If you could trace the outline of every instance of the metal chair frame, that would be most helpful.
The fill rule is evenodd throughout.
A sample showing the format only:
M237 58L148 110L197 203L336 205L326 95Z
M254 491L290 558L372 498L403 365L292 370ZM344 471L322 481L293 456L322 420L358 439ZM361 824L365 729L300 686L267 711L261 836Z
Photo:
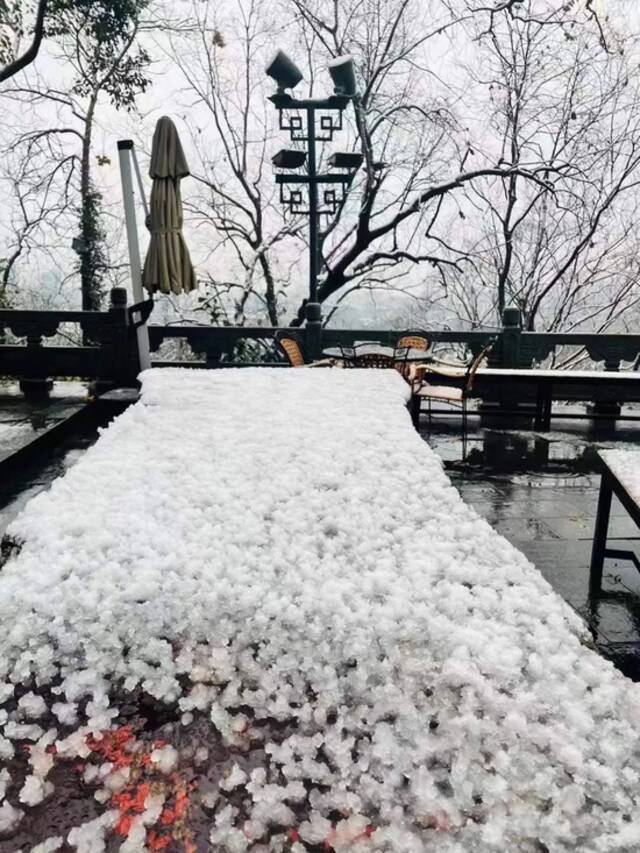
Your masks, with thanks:
M411 383L413 378L414 371L414 367L413 363L407 361L408 355L410 350L421 350L426 353L430 345L430 341L422 334L412 333L404 336L397 341L394 350L395 368L403 377L407 382Z
M446 397L441 398L453 405L460 404L463 448L463 456L466 456L468 417L467 400L474 385L476 374L481 364L495 344L495 339L492 339L473 359L468 365L461 384L451 387L463 391L460 400L453 398L447 400ZM421 398L419 394L419 389L432 383L424 381L425 374L429 373L429 365L418 367L417 374L413 381L412 387L411 410L412 419L415 427L418 428L419 424ZM432 397L425 395L428 400L429 432L432 424ZM432 373L437 376L437 371Z

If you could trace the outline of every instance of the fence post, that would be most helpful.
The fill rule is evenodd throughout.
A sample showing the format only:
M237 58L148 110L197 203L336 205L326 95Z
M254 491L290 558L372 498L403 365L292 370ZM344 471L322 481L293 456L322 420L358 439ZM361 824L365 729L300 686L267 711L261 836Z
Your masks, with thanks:
M321 305L318 303L307 303L307 315L305 341L308 355L311 360L315 360L320 358L322 351L322 322Z
M27 330L26 341L26 348L29 358L28 375L19 377L19 387L25 398L29 401L43 401L48 399L54 383L51 379L45 376L39 376L45 358L42 345L42 333L35 323L32 328Z
M138 350L136 335L129 323L127 289L119 287L111 289L110 294L109 315L113 318L112 331L109 342L105 348L105 375L101 379L101 384L134 386L140 369L140 358Z
M503 313L502 344L501 350L502 358L502 367L509 368L515 368L520 366L521 358L521 343L522 323L520 310L516 307L506 307Z

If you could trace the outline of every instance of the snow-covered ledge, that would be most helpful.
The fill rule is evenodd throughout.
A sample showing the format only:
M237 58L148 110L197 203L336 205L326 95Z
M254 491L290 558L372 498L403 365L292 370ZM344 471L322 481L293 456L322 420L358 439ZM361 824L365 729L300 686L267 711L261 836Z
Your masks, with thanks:
M405 407L408 387L394 371L248 369L221 371L152 370L144 374L142 401L123 414L67 474L29 504L8 532L24 546L0 571L0 693L2 697L0 755L8 762L16 743L30 738L32 773L16 798L0 776L0 831L17 831L22 813L53 792L47 780L54 753L62 759L95 757L86 771L105 813L68 836L80 849L99 850L106 832L129 834L127 850L145 849L163 807L157 787L128 818L113 791L129 790L133 773L114 758L122 723L120 695L139 686L166 704L180 704L186 729L207 717L238 756L259 746L260 766L245 772L240 757L216 791L193 789L193 809L208 796L211 849L223 851L325 849L340 851L620 851L640 848L640 690L588 647L584 625L527 560L460 499L435 455L415 432ZM157 743L144 771L172 773L194 758ZM102 776L94 767L98 756L111 758ZM199 756L206 775L207 749Z
M631 451L627 450L601 450L600 455L627 492L634 502L640 505L640 451L635 450Z

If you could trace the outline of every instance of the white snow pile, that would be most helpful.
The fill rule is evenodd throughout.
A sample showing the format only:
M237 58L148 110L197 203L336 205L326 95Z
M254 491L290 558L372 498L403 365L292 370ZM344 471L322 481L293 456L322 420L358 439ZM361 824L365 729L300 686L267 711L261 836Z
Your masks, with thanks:
M620 481L629 495L637 502L640 503L640 451L636 450L602 450L600 455L615 475Z
M178 703L186 718L207 714L228 744L241 746L263 720L279 721L278 733L264 742L263 766L248 772L236 765L222 781L211 821L210 848L221 851L326 849L340 851L637 851L640 847L640 689L587 647L584 626L527 560L460 499L437 458L413 429L406 409L407 386L394 371L249 369L202 371L152 370L143 376L143 395L51 489L33 499L7 532L25 545L0 571L0 693L5 707L4 758L22 732L44 747L53 736L38 725L42 709L35 695L49 684L56 692L55 715L76 730L56 742L58 755L87 755L86 734L118 725L117 692L139 686L165 703ZM47 795L45 747L19 797L0 806L0 828ZM69 843L107 831L114 818L107 817L69 837ZM171 773L176 751L159 747L152 760ZM240 822L237 803L245 796L250 819ZM17 704L13 695L15 685L29 696ZM290 836L271 834L274 826L292 829Z

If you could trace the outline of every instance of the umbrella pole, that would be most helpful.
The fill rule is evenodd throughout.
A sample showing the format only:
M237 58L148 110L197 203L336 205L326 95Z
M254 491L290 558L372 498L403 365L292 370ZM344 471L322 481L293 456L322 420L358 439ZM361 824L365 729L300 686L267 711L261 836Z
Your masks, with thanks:
M133 142L129 140L119 140L118 145L119 159L126 227L131 278L134 303L138 303L144 301L142 282L142 273L138 235L136 222L135 203L130 156L133 152ZM136 329L140 364L142 371L151 367L148 331L144 323Z

